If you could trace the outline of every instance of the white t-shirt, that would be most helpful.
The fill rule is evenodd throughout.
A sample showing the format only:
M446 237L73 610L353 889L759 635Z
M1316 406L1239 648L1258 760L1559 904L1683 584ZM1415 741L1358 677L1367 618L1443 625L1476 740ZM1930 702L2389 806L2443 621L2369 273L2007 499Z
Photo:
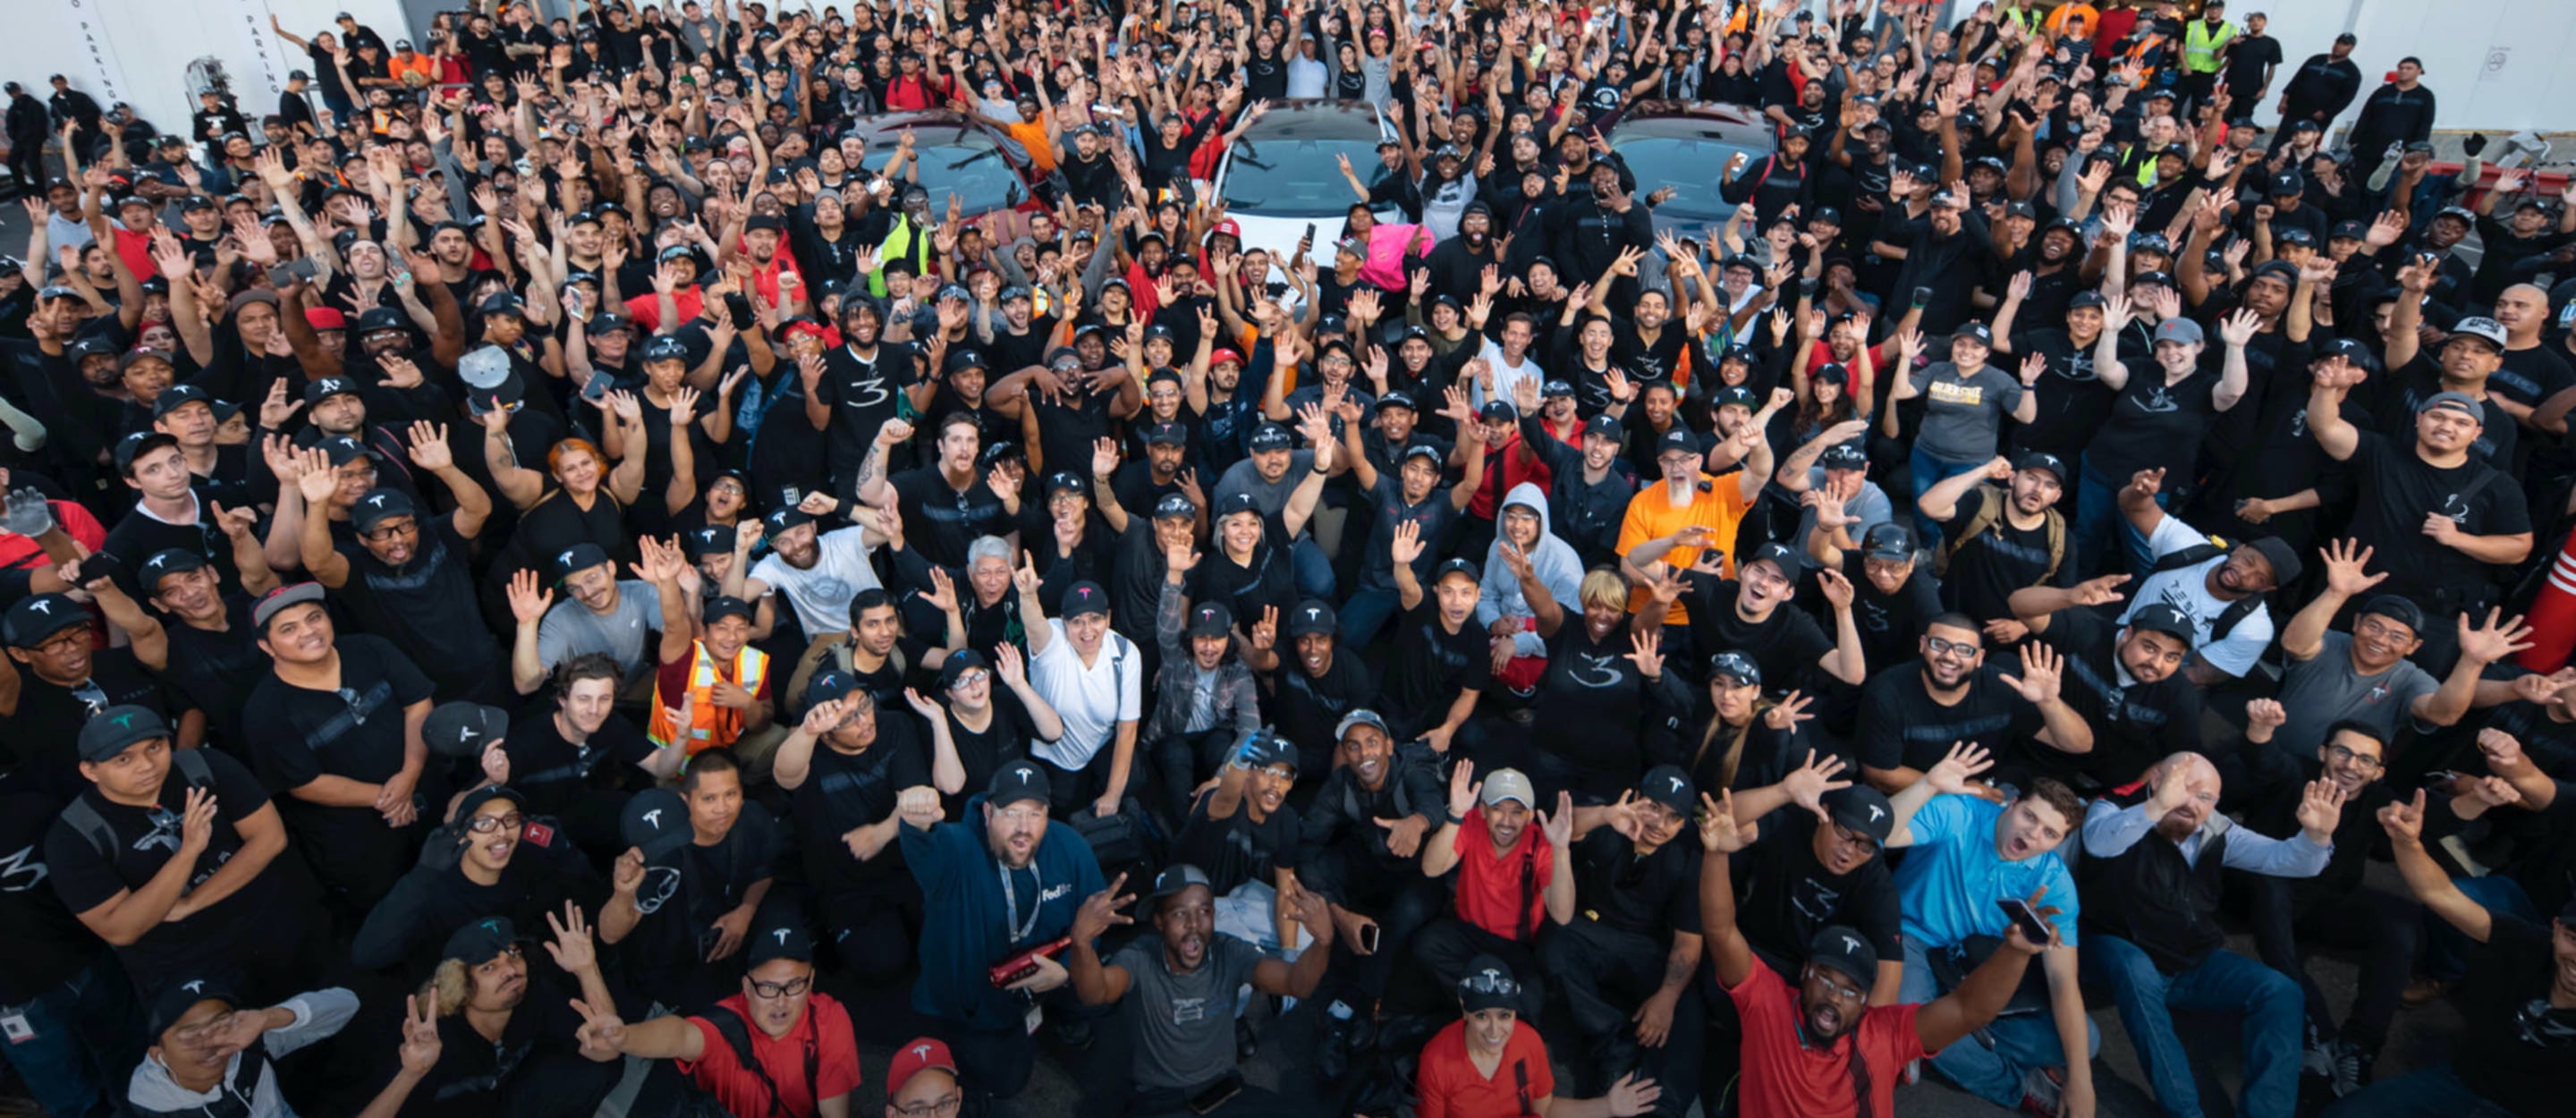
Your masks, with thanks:
M2191 566L2152 575L2137 583L2120 618L2123 625L2141 602L2162 602L2174 606L2195 624L2195 651L2212 667L2239 677L2252 668L2273 639L2276 632L2266 604L2258 604L2240 620L2223 640L2211 642L2211 626L2232 603L2213 597L2206 588L2208 572L2228 559L2222 555ZM2159 558L2210 541L2209 537L2173 516L2166 515L2148 541L2152 553Z
M1482 337L1479 356L1488 362L1494 372L1494 395L1490 398L1510 402L1514 400L1516 386L1523 380L1541 383L1546 379L1546 372L1535 359L1535 349L1525 350L1522 361L1517 364L1509 362L1501 346L1489 337ZM1464 380L1469 392L1471 406L1481 409L1488 400L1479 381L1471 378Z
M1066 732L1056 741L1032 740L1031 753L1067 771L1082 769L1111 741L1119 722L1140 721L1143 663L1132 643L1115 632L1107 634L1093 663L1086 665L1067 636L1061 619L1048 619L1051 639L1029 665L1030 684L1060 715Z
M845 631L852 627L849 611L851 600L864 590L878 588L881 584L868 558L873 549L862 541L863 526L852 526L819 535L817 560L813 567L801 570L788 564L775 551L756 564L749 575L788 597L808 638Z

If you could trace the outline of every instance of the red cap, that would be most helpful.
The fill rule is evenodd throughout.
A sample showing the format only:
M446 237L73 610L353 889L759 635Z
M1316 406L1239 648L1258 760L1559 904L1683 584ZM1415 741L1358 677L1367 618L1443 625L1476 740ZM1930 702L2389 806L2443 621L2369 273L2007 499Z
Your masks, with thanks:
M788 325L782 333L784 337L791 338L808 333L821 337L826 335L826 330L818 323L808 320L799 320Z
M1244 360L1238 352L1231 348L1217 348L1211 353L1210 362L1211 366L1230 361L1239 365L1244 364Z
M913 1075L927 1068L935 1068L949 1072L954 1077L957 1069L948 1047L940 1040L926 1036L915 1038L895 1053L887 1074L887 1092L889 1096L898 1094Z
M1240 241L1240 233L1239 226L1233 218L1227 218L1216 223L1211 231L1211 235L1222 234L1236 237Z
M308 307L304 313L309 325L316 331L331 330L345 330L347 325L345 316L338 310L327 307Z

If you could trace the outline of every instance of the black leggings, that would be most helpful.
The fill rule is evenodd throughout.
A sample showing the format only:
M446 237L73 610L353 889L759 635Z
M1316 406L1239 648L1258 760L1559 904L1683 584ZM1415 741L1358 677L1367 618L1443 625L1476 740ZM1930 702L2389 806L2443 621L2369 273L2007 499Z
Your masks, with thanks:
M1165 802L1163 806L1175 827L1189 819L1194 791L1200 782L1213 775L1224 762L1237 737L1231 727L1219 727L1194 734L1176 734L1165 737L1153 745L1153 752Z
M2319 1037L2340 1037L2374 1053L2382 1043L2412 972L2422 923L2422 909L2415 901L2368 887L2346 894L2302 896L2294 880L2247 874L2253 930L2261 961L2299 982L2304 996L2306 1021ZM2324 996L2303 965L2302 944L2369 950L2351 1013L2339 1031Z

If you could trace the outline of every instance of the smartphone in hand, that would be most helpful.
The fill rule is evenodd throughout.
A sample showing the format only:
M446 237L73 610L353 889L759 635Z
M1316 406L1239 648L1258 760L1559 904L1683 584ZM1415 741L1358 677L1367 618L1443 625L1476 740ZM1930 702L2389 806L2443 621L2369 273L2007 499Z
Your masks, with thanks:
M2034 943L2044 946L2049 943L2052 931L2050 924L2044 919L2024 900L2017 898L2006 898L1996 902L2011 921Z

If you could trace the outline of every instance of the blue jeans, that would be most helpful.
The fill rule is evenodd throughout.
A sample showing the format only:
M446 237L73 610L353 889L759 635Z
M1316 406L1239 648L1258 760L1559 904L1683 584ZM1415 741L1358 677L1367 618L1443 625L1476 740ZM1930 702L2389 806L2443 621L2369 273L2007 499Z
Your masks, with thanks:
M1361 587L1341 606L1339 612L1340 639L1343 649L1356 656L1373 640L1388 621L1402 610L1398 591Z
M2296 1109L2304 1001L2299 985L2280 972L2253 959L2221 949L2191 968L2169 975L2160 971L2145 950L2119 937L2096 934L2086 938L2080 963L2084 979L2113 991L2120 1016L2162 1109L2176 1118L2197 1118L2201 1113L2198 1089L2170 1013L2173 1008L2240 1013L2246 1074L2237 1112L2246 1115L2290 1115Z
M2377 1082L2325 1109L2323 1118L2511 1118L2510 1111L2478 1094L2456 1075L2450 1063L2446 1062L2398 1078Z
M2465 973L2470 955L2479 945L2428 909L2423 917L2426 925L2424 968L2427 976L2446 981L2458 981ZM2483 877L2454 879L2452 884L2470 899L2494 914L2508 915L2546 927L2548 922L2517 881L2499 873Z
M1993 1042L1990 1048L1975 1035L1955 1042L1927 1061L1928 1066L1958 1087L2008 1109L2018 1109L2024 1096L2023 1078L2027 1069L2064 1066L2067 1062L2053 1011L1997 1017L1982 1033ZM1911 935L1904 939L1904 970L1898 999L1905 1004L1921 1004L1934 1000L1941 992L1929 968L1925 946ZM2100 1031L2087 1018L2087 1061L2100 1050Z
M1294 584L1302 597L1334 600L1337 586L1331 560L1310 535L1297 540L1292 547L1292 569Z
M2087 461L2078 471L2078 493L2074 548L2081 576L2088 578L2111 573L2142 575L2152 566L2154 558L2146 539L2127 518L2118 505L2118 493L2127 485L2127 478L2113 480L2101 474ZM2170 509L2170 493L2160 491L2155 498L2160 508Z
M1911 450L1909 471L1915 508L1914 519L1923 548L1936 549L1943 535L1937 525L1919 511L1922 496L1942 480L1981 468L1985 462L1954 463L1929 454L1918 445Z
M145 1025L129 979L112 952L102 951L90 967L28 1004L0 1009L22 1014L34 1034L22 1043L0 1044L0 1049L26 1084L32 1097L55 1115L72 1118L110 1111L112 1102L122 1095L120 1076L139 1059Z

